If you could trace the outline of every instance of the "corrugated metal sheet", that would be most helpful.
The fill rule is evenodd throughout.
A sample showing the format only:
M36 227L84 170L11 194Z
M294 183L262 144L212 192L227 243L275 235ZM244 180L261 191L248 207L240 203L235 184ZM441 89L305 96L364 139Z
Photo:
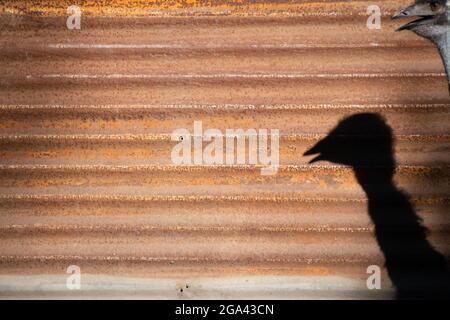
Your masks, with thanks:
M303 153L327 136L340 120L358 113L378 113L385 118L395 137L396 183L407 193L430 233L428 240L445 258L449 256L449 148L450 102L442 64L435 49L429 43L410 33L394 33L396 25L388 17L410 1L384 1L379 4L383 11L382 30L369 30L366 26L368 1L124 1L6 1L1 1L0 58L0 296L5 297L82 297L207 298L345 298L394 297L393 285L384 267L385 257L374 234L374 225L368 213L368 201L350 166L325 161L310 165ZM171 132L179 127L193 130L194 121L203 121L203 128L281 129L280 168L277 175L261 176L259 166L174 166L171 161ZM81 30L66 30L67 6L78 3L82 9ZM65 289L68 265L79 265L82 273L82 291ZM367 266L382 266L382 290L366 290Z

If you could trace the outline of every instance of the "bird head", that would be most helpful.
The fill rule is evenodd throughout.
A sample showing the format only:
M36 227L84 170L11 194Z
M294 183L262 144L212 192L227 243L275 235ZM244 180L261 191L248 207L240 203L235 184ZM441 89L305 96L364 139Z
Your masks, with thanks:
M417 18L399 27L396 31L411 30L426 37L427 35L424 29L437 25L444 17L446 21L446 14L448 9L447 4L447 0L417 0L414 4L407 7L395 14L391 19L413 18ZM429 32L432 30L426 30Z
M437 47L443 61L447 77L449 95L450 93L450 9L450 1L446 0L416 0L416 3L402 10L391 18L396 19L411 17L418 17L418 18L400 27L395 31L410 30L420 36L432 41Z
M351 166L355 168L362 166L369 167L377 166L394 167L395 161L393 156L392 137L391 129L380 115L375 113L362 113L353 115L342 120L338 124L329 134L310 149L304 153L305 156L316 155L310 162L324 161Z

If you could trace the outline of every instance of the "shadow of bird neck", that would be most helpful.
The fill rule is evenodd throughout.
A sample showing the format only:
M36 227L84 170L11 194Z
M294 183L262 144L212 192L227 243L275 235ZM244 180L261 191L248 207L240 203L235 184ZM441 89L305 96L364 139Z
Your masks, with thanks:
M358 182L365 192L369 198L375 198L382 197L391 196L397 193L398 191L393 181L393 177L395 170L394 166L383 167L371 166L364 167L359 167L353 168L356 178Z

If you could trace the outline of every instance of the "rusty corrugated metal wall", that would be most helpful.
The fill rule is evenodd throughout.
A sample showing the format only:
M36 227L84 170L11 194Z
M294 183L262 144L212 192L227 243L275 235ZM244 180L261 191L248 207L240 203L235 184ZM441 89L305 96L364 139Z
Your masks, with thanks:
M433 45L410 33L393 33L397 25L388 18L408 1L378 1L383 13L381 31L366 28L367 8L374 1L152 1L130 0L92 1L4 1L0 1L0 274L0 297L280 298L346 298L393 297L394 291L385 270L382 274L382 290L368 291L366 285L368 265L384 266L384 257L374 236L374 227L367 212L367 200L350 167L326 162L307 164L311 157L301 156L344 118L364 111L383 115L395 134L396 183L410 195L417 211L430 231L429 242L446 257L449 253L449 147L450 103L442 63ZM173 166L171 132L179 127L193 130L193 121L202 121L204 128L280 129L280 168L277 175L261 176L259 167L248 165L204 167ZM79 265L82 273L82 291L65 289L68 265ZM81 30L66 29L67 7L74 4L82 7Z

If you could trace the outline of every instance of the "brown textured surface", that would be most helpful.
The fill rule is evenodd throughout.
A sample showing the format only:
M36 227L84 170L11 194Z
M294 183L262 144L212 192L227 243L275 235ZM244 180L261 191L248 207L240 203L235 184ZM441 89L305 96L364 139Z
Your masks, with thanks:
M82 31L68 31L65 26L66 7L78 1L0 1L0 267L1 297L70 295L67 291L32 291L44 282L63 285L67 265L76 264L96 283L85 296L122 294L116 285L123 284L123 296L188 298L209 297L321 297L360 298L372 294L364 291L367 265L383 263L383 256L373 236L366 199L349 168L324 162L311 166L302 154L328 133L342 118L358 112L374 112L382 114L394 131L397 164L396 183L411 195L420 216L431 232L429 239L442 254L449 256L449 151L450 101L441 60L432 45L409 33L393 33L396 26L388 17L409 1L382 1L382 30L367 30L365 20L368 1L112 1L83 1ZM213 167L172 167L170 133L181 126L192 131L195 120L203 121L203 128L280 128L280 169L276 176L260 176L260 168L251 166ZM391 295L389 278L383 272L383 297ZM310 288L303 292L290 289L289 282ZM179 288L189 282L192 288L181 294ZM248 281L250 294L240 283Z

